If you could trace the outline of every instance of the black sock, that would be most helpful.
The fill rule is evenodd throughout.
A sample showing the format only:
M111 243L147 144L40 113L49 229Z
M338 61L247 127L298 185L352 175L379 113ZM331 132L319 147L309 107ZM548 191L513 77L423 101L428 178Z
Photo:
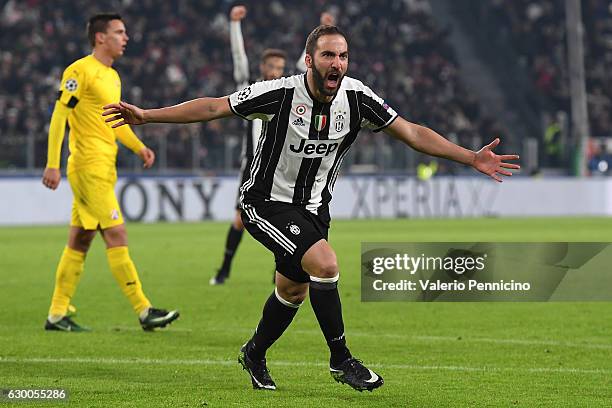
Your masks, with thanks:
M243 234L243 230L236 229L232 223L229 230L226 241L223 264L220 269L220 273L226 276L230 276L229 275L230 268L233 257L240 242Z
M252 346L248 351L251 358L258 360L265 358L265 354L267 350L282 334L290 324L297 312L299 305L292 307L284 304L277 298L275 290L270 296L264 306L262 317L252 338Z
M341 304L337 287L337 282L320 282L310 281L310 301L313 309L330 350L331 355L330 360L330 364L336 367L351 356L346 344L342 315Z

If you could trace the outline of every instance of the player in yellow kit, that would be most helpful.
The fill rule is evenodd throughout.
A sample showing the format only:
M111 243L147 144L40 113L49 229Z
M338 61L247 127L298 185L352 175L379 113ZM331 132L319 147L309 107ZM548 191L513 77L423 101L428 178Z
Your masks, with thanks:
M123 54L129 38L123 22L118 14L99 14L90 18L87 29L89 41L93 48L92 54L75 61L64 71L49 130L48 159L42 182L47 187L55 191L60 181L60 155L67 121L70 127L69 141L70 153L67 168L67 175L73 194L73 199L69 238L57 268L54 292L45 330L80 331L88 330L77 324L66 313L83 271L86 254L98 229L106 243L108 263L113 274L138 316L142 329L147 330L165 326L178 318L179 312L153 308L143 292L137 272L128 252L126 227L114 191L117 175L116 171L117 139L141 158L145 168L151 167L155 160L154 152L143 144L128 126L113 130L101 116L102 106L119 101L121 97L121 83L118 73L111 67L114 61Z

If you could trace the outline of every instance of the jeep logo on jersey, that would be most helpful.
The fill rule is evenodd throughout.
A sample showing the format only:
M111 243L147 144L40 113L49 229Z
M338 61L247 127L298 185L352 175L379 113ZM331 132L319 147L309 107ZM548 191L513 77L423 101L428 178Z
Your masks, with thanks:
M339 143L335 142L332 140L313 140L301 139L299 145L289 145L289 154L293 156L308 158L320 158L327 157L338 149Z
M320 131L324 129L327 123L327 115L316 115L314 120L315 128L318 131Z

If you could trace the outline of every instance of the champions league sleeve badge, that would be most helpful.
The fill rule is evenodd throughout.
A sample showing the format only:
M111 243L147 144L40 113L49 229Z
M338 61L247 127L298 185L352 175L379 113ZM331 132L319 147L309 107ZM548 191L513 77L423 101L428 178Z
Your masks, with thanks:
M247 100L251 93L251 88L250 86L243 89L238 93L237 100L240 103L245 101L246 100Z
M64 86L67 91L70 92L74 92L76 91L78 87L78 83L76 79L71 78L66 81Z

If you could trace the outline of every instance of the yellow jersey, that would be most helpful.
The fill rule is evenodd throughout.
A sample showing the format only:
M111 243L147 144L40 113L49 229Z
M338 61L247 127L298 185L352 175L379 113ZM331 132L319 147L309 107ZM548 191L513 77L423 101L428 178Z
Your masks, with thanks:
M101 62L91 54L76 61L67 67L64 71L58 96L58 102L70 109L68 114L70 155L68 161L68 172L85 168L105 175L114 170L117 152L116 138L133 151L137 152L145 147L128 126L123 126L113 130L102 115L104 105L119 102L121 97L121 81L117 71ZM63 130L61 135L53 135L50 129L49 140L48 167L59 167L59 160ZM59 137L59 143L51 143L52 137Z

